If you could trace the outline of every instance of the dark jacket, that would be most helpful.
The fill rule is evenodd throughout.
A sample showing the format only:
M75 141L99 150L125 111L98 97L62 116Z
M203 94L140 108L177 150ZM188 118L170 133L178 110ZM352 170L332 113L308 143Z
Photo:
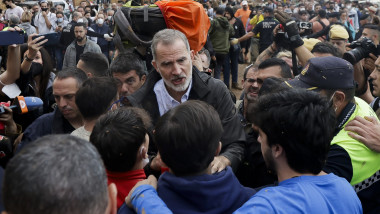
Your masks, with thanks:
M237 112L228 89L222 81L215 79L204 73L199 72L194 66L193 68L192 81L192 87L189 96L189 100L201 100L213 106L220 116L224 130L223 135L221 139L222 145L221 155L227 157L231 162L232 169L235 170L243 158L245 138L245 133L238 117ZM155 92L153 90L155 83L162 78L157 71L152 71L147 77L145 84L137 91L133 94L127 97L128 100L133 106L145 109L150 115L152 120L154 126L160 116L160 114Z
M57 107L53 112L46 114L41 116L36 120L24 131L22 140L16 149L16 153L18 152L27 145L35 140L40 137L51 134L69 134L76 129L64 118L64 117L61 113Z
M97 24L92 25L91 27L94 31L94 32L98 33L102 35L111 33L109 26L105 23L101 26L100 26ZM103 38L98 38L97 41L97 43L100 47L102 51L103 52L107 52L112 49L113 49L112 44L112 42L110 42Z

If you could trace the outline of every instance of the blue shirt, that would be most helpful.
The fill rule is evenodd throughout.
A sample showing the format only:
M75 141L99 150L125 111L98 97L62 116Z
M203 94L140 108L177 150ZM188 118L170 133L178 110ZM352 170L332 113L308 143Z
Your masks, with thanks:
M188 100L191 88L192 88L192 80L190 81L189 86L186 92L181 98L181 102L179 102L170 96L164 84L164 83L163 79L161 79L155 84L154 89L154 91L156 95L157 101L159 108L160 116L161 116L171 109Z
M320 176L301 176L285 180L278 184L280 186L264 188L256 194L240 208L233 214L262 213L306 213L310 214L331 213L351 213L349 214L363 213L361 203L351 185L344 179L330 173L331 174Z

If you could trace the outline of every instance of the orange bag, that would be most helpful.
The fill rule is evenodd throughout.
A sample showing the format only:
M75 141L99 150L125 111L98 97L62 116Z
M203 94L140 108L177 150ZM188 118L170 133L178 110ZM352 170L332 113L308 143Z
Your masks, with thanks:
M155 3L160 9L164 17L167 27L167 28L174 29L178 30L185 34L189 42L191 50L198 52L204 45L206 43L208 31L210 26L210 21L203 7L200 3L190 0L183 0L177 1L165 0L163 1L158 1Z

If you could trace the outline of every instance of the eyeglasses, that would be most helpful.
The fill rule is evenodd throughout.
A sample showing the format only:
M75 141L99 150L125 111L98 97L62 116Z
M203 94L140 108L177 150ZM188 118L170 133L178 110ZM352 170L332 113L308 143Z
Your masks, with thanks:
M121 102L125 99L127 98L123 96L118 100L117 100L111 104L108 110L109 111L114 107L112 106L119 104L117 103L121 103L120 105L122 106L122 104Z

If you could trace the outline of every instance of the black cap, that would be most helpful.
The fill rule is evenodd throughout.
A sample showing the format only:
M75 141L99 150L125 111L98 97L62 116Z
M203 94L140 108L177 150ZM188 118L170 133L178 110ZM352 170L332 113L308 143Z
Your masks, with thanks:
M337 57L331 56L326 57L318 57L310 59L308 63L299 75L295 79L284 82L290 87L294 87L305 88L309 90L332 89L351 89L356 87L354 79L353 68L352 64L345 60Z
M338 18L340 17L340 13L338 12L331 12L333 13L329 13L328 15L329 19L330 17L333 18L335 17Z
M362 14L359 19L362 20L364 20L368 18L369 16L369 14Z
M263 11L264 12L266 12L273 13L273 9L269 7L265 7Z

